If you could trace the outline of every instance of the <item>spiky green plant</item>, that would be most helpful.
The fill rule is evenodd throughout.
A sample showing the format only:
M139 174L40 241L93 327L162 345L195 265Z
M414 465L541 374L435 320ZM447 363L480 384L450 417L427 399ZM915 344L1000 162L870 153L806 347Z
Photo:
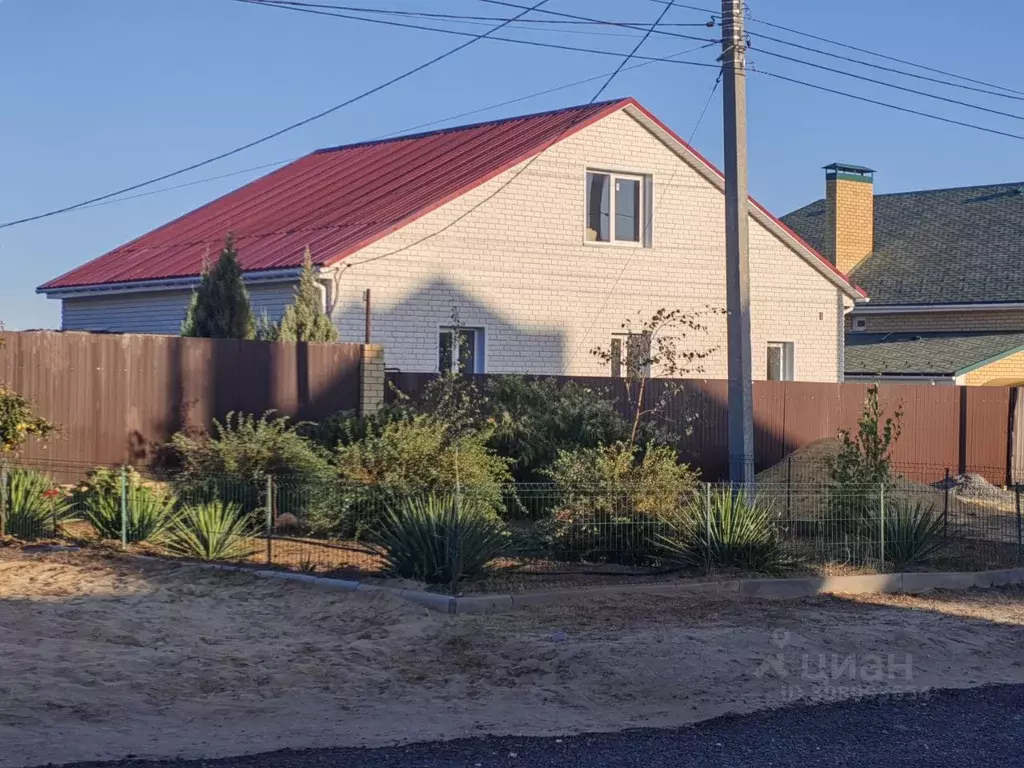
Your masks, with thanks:
M385 572L401 577L415 579L434 584L449 584L481 573L489 563L504 551L508 543L508 535L501 522L487 505L464 495L457 498L450 495L429 495L421 498L410 499L400 507L387 509L382 522L372 536L372 542L382 548Z
M772 573L782 571L794 564L794 559L784 551L771 502L726 487L712 490L710 494L697 496L678 518L667 521L669 532L656 537L656 542L661 548L665 558L693 567L734 568L750 571Z
M126 533L128 542L155 541L166 531L174 516L177 500L173 494L160 492L145 486L129 486L126 495ZM93 525L101 539L120 539L122 534L122 515L120 493L101 492L87 495L85 499L85 517Z
M172 523L164 543L167 550L173 554L207 561L243 559L255 551L253 540L255 533L251 523L238 504L214 501L185 507Z
M931 505L900 499L896 499L885 506L885 559L897 568L928 563L943 547L945 542L942 534L943 520Z
M70 516L71 504L66 494L58 488L49 476L33 470L16 469L7 474L6 489L0 489L0 493L6 493L6 504L3 533L24 539L42 538L56 535L59 524Z

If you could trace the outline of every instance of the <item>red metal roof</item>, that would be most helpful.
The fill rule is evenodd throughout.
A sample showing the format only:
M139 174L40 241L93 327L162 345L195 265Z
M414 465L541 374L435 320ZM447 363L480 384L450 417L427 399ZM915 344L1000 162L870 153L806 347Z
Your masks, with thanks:
M553 144L634 100L617 100L386 140L320 150L291 163L40 286L41 290L197 276L208 254L215 258L229 230L235 234L240 264L244 272L301 267L305 247L310 246L314 264L329 265L547 148Z
M39 287L39 291L198 276L206 259L216 257L227 233L234 232L241 267L246 273L301 267L305 247L310 247L314 264L329 266L627 105L636 108L720 177L722 173L634 99L626 98L425 133L316 151L160 227ZM825 267L861 294L867 295L751 197L751 202Z

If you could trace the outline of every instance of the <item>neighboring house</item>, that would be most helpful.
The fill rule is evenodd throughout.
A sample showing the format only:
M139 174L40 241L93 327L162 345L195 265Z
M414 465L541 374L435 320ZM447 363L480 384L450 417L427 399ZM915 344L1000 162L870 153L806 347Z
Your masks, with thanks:
M846 377L1003 385L1024 383L1024 280L1024 186L1020 183L878 195L873 194L873 170L859 166L835 164L826 167L826 197L783 217L783 221L870 294L871 303L857 306L847 317Z
M384 346L388 367L409 371L431 371L461 362L475 372L600 375L611 371L590 352L596 346L627 348L631 340L621 338L623 321L647 318L660 308L688 311L725 307L724 200L722 174L632 98L314 152L38 288L61 302L64 329L174 334L206 257L215 257L227 231L233 232L255 309L277 317L288 302L305 247L309 246L324 289L324 301L344 340L361 340L364 332L364 291L371 288L372 340ZM835 382L843 376L843 315L865 297L830 263L754 202L750 201L750 245L752 353L755 377ZM726 377L726 317L709 315L707 336L691 335L685 343L695 349L719 348L705 363L704 377ZM453 307L463 334L453 334Z

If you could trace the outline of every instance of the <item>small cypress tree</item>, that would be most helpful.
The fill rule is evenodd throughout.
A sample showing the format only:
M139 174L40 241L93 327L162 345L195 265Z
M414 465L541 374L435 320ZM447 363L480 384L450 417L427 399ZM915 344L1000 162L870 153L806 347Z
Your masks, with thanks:
M276 341L335 342L338 338L338 331L322 306L321 294L312 264L310 249L306 247L303 266L298 284L295 290L295 298L293 303L287 307L277 327Z
M255 338L256 326L248 295L242 280L242 270L239 264L233 236L230 232L226 238L224 247L216 264L209 268L205 268L199 285L193 295L181 327L181 335L195 337L249 339Z

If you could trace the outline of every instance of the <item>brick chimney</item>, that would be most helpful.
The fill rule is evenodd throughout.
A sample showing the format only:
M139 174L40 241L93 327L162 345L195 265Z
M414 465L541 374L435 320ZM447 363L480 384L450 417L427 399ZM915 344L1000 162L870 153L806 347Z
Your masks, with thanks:
M834 261L838 269L845 274L849 274L872 252L874 240L873 219L874 214L873 195L873 170L865 167L840 163L824 166L826 173L826 196L828 235Z

